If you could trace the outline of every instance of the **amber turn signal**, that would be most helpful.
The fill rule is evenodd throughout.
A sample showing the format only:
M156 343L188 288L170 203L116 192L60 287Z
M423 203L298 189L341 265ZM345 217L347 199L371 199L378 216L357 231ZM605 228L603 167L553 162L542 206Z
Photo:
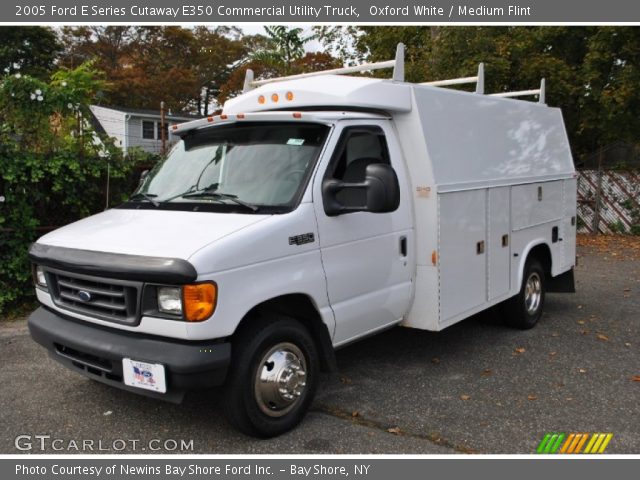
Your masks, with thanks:
M196 322L208 319L213 313L215 309L217 301L217 286L213 283L190 284L183 287L184 318L188 321Z

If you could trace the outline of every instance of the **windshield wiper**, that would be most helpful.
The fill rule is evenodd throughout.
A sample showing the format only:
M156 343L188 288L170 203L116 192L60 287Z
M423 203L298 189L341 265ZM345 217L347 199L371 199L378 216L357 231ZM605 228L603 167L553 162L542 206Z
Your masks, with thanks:
M259 209L259 207L250 203L244 201L238 198L237 195L213 191L211 190L202 190L200 191L196 191L189 193L183 194L182 197L185 198L208 197L222 199L227 199L252 211L256 213Z
M129 199L130 201L132 200L139 199L143 199L149 202L155 206L155 207L159 207L159 202L158 202L153 198L158 196L154 194L149 194L141 192L132 195Z

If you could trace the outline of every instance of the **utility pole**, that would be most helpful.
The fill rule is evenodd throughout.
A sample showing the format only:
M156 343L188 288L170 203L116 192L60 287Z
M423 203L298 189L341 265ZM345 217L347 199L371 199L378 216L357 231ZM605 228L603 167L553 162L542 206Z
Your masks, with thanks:
M165 122L166 122L165 115L165 102L161 100L160 108L160 112L161 120L160 124L161 138L161 155L164 156L166 152L166 145Z

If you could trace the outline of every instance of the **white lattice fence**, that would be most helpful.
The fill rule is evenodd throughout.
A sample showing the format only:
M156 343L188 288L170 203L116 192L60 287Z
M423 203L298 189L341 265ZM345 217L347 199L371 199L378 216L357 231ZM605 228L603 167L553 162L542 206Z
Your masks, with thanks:
M578 175L578 233L631 233L640 235L640 175L634 171L594 170L579 170Z

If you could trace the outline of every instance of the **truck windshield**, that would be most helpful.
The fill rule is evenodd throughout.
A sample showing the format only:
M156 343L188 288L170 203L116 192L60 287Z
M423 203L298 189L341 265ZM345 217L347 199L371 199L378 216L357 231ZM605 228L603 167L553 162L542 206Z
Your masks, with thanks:
M285 122L253 123L247 122L203 129L186 134L165 159L157 164L144 179L137 190L123 207L223 211L227 210L247 212L288 211L295 207L299 200L330 128L321 124Z

